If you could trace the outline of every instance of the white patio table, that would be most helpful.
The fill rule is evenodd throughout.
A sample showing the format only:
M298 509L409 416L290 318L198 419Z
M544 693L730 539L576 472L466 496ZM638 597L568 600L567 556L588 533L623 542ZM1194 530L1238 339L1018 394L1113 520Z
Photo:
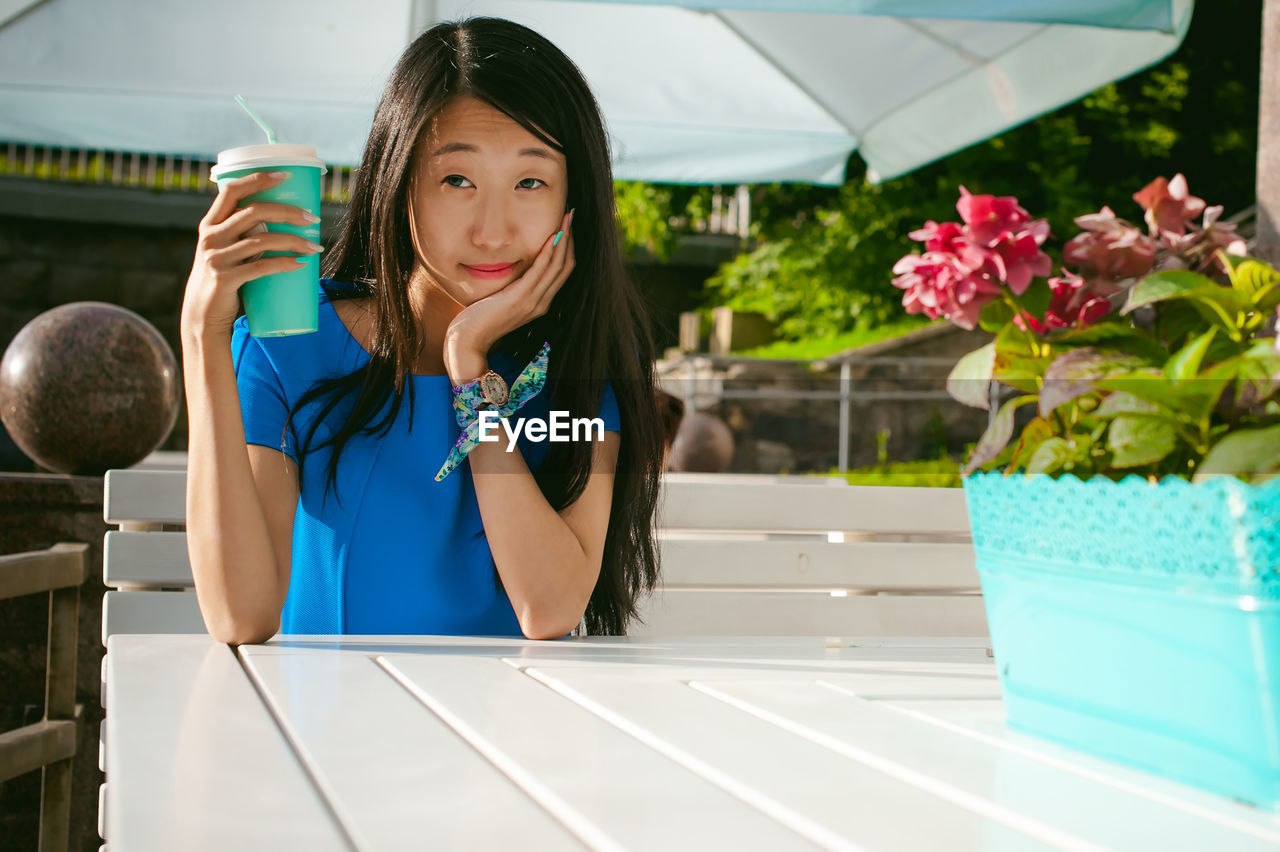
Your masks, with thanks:
M285 637L235 650L204 637L118 635L110 638L107 673L105 829L110 851L250 849L741 849L1006 850L1043 849L1275 850L1280 844L1280 817L1005 729L995 670L984 640L805 638L574 639L548 642L462 637Z

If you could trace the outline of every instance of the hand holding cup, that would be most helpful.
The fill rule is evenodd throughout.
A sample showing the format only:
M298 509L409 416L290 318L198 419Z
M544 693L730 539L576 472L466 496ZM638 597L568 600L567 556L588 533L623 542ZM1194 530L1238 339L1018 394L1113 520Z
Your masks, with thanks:
M287 172L259 171L220 183L219 192L199 225L195 257L184 295L181 324L183 337L203 338L211 334L229 338L238 313L237 291L248 282L298 270L303 258L313 258L322 250L318 243L298 234L267 231L267 223L292 226L297 229L308 229L318 225L319 217L295 205L248 199L290 180Z

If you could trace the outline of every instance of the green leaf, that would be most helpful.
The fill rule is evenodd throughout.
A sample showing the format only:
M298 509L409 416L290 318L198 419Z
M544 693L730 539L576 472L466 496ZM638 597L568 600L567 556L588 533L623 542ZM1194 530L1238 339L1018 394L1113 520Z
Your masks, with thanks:
M1199 372L1201 364L1210 345L1216 336L1218 329L1210 328L1209 330L1184 347L1171 357L1164 365L1164 374L1178 384L1196 377Z
M1019 304L1033 317L1038 319L1042 318L1047 310L1052 299L1052 292L1049 287L1046 279L1037 278L1033 280L1026 290L1018 297Z
M1029 459L1043 442L1053 436L1053 428L1048 421L1040 417L1036 417L1024 427L1015 446L1009 462L1009 470L1016 470L1026 465Z
M1242 362L1239 357L1234 357L1203 369L1198 376L1178 385L1177 389L1183 410L1194 420L1201 421L1208 418L1229 385L1237 378Z
M1168 270L1151 274L1137 283L1129 292L1128 299L1120 313L1125 316L1138 307L1172 298L1200 288L1217 286L1211 279L1203 275L1185 270Z
M1024 393L1037 393L1041 384L1041 379L1050 362L1049 358L1011 353L998 353L994 378Z
M1009 323L1014 318L1014 312L1011 306L1003 299L996 299L986 304L982 309L979 316L979 325L982 329L992 333L997 333Z
M1280 283L1262 291L1254 295L1254 308L1258 313L1267 314L1280 307Z
M1105 342L1107 349L1124 352L1145 358L1154 363L1163 363L1168 356L1166 349L1145 330L1117 321L1104 321L1082 328L1073 328L1054 332L1049 338L1053 345L1079 346Z
M1154 413L1159 410L1156 405L1131 394L1117 391L1108 393L1093 413L1098 418L1111 418L1118 414L1129 413Z
M1266 428L1235 432L1225 437L1212 447L1192 479L1198 481L1212 475L1239 475L1250 476L1280 472L1280 424Z
M1249 409L1259 405L1273 396L1280 390L1280 354L1277 354L1271 340L1259 340L1254 342L1248 350L1236 359L1239 368L1234 372L1237 384L1233 402L1239 409Z
M1067 352L1055 359L1045 371L1039 398L1039 413L1043 417L1063 404L1093 390L1095 380L1127 372L1145 365L1145 360L1136 356L1100 350L1089 347L1082 347Z
M1031 354L1030 344L1035 340L1032 334L1009 324L998 333L994 341L996 352L994 378L1025 393L1037 393L1041 379L1051 359Z
M1033 332L1020 329L1011 323L1000 330L994 341L998 354L1015 354L1027 356L1031 355L1031 345L1037 339Z
M1161 373L1142 370L1098 380L1094 385L1101 390L1125 392L1156 405L1169 414L1180 415L1193 422L1203 421L1208 416L1235 375L1236 365L1225 361L1203 372L1198 377L1178 385Z
M1177 435L1174 426L1166 420L1157 416L1121 415L1114 419L1108 432L1107 445L1113 453L1112 466L1118 468L1134 467L1158 462L1174 450L1177 444Z
M1239 315L1249 312L1252 307L1252 300L1245 294L1230 288L1216 285L1191 291L1179 297L1187 299L1211 322L1215 322L1231 334L1233 339L1240 339L1239 329L1241 324L1238 320Z
M1095 381L1095 387L1101 390L1126 393L1171 412L1179 412L1182 407L1182 400L1175 385L1159 370L1140 369L1132 372L1108 377Z
M1258 294L1271 289L1280 283L1280 274L1269 264L1254 258L1238 258L1228 255L1228 274L1233 288L1245 294L1255 301Z
M1071 443L1062 437L1054 436L1042 442L1029 461L1026 472L1030 474L1051 473L1059 469L1075 457L1075 450Z
M1120 313L1125 316L1140 306L1176 299L1188 301L1206 320L1221 327L1234 339L1238 340L1242 337L1236 317L1253 307L1249 295L1229 287L1221 286L1205 276L1184 270L1170 270L1149 276L1130 289L1128 301Z
M1036 401L1035 395L1024 395L1009 400L1003 404L974 448L964 470L967 475L997 457L1008 444L1013 432L1015 410L1022 405Z
M953 398L966 405L986 410L990 410L990 386L996 358L996 345L993 341L963 356L956 364L947 378L946 389Z
M1170 352L1175 351L1188 343L1205 330L1205 322L1199 311L1189 303L1184 301L1175 300L1161 304L1158 309L1156 334L1159 339L1167 342L1168 350L1158 359L1158 363L1163 364Z

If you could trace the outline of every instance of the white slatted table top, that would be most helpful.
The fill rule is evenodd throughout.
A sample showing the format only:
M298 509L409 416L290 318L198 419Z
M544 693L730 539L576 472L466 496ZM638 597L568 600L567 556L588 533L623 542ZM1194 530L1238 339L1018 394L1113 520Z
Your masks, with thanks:
M596 849L1145 850L1259 850L1280 848L1280 816L1005 729L994 663L983 640L736 637L617 639L581 638L546 642L470 637L284 637L234 650L201 636L117 635L109 640L106 732L108 849Z

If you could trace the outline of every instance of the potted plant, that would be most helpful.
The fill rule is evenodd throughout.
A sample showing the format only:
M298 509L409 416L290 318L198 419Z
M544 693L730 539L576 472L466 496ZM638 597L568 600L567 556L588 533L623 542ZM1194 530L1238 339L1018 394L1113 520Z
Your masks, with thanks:
M1059 275L1045 249L1050 229L1009 198L960 193L958 223L931 221L910 236L926 245L924 253L907 255L893 267L906 309L992 332L994 340L959 360L947 383L956 400L994 412L965 466L964 487L1008 725L1266 807L1280 803L1280 353L1274 331L1280 300L1280 273L1246 254L1245 241L1178 177L1156 180L1133 196L1144 212L1145 230L1119 218L1108 208L1075 220L1082 230L1062 247Z

